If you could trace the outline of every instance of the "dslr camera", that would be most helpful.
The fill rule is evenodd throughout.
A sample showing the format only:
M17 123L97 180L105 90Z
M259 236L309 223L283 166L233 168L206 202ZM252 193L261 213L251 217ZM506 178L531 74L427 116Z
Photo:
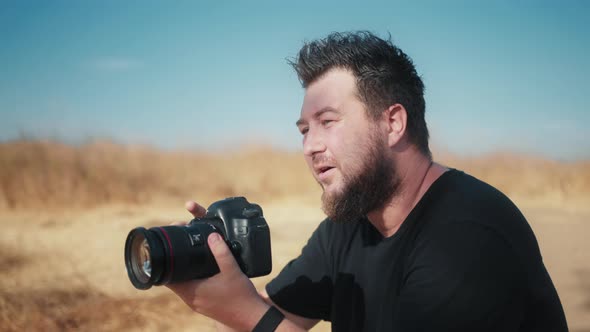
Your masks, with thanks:
M269 274L272 268L270 236L270 231L259 205L250 203L243 197L230 197L210 204L204 217L191 220L187 225L154 227L149 229L138 227L130 231L125 242L125 262L129 279L135 288L145 290L154 285L162 285L213 276L220 271L206 240L211 233L219 233L228 245L242 271L250 278Z

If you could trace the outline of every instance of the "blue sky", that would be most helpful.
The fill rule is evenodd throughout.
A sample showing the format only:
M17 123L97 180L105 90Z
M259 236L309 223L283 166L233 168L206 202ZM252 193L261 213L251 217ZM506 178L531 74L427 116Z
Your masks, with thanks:
M466 1L434 2L346 2L293 1L287 2L163 1L0 1L0 141L8 141L22 136L58 139L76 143L95 138L111 138L118 142L146 144L168 149L219 149L247 143L262 143L288 149L300 149L301 140L294 124L298 118L303 92L286 59L295 55L304 41L324 36L331 31L370 30L383 37L390 33L394 42L412 57L426 85L427 121L431 132L431 144L461 154L477 154L500 150L508 150L565 160L590 159L590 101L590 63L590 2L495 1L484 5Z

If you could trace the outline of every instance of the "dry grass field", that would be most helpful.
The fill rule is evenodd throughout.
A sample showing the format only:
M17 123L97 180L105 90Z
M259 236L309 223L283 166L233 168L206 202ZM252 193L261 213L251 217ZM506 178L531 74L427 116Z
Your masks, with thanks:
M213 322L193 313L167 289L159 287L146 291L135 290L127 279L123 258L123 245L128 231L137 226L155 226L191 218L182 206L185 200L194 199L205 205L227 196L242 195L262 206L272 232L274 269L271 276L255 279L255 284L261 288L286 263L295 256L323 216L319 206L319 188L309 174L299 153L288 153L265 148L238 149L221 154L157 150L139 146L125 146L102 142L75 147L53 142L20 141L0 144L0 331L214 331ZM590 331L590 219L590 162L563 163L507 154L499 154L470 158L435 153L436 160L474 175L498 187L517 203L533 227L539 241L546 265L560 294L571 330L575 332ZM329 324L322 323L313 331L329 331Z

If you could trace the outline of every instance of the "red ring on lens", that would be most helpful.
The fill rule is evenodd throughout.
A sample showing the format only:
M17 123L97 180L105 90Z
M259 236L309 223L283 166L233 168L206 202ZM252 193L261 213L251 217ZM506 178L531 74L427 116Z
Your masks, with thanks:
M174 263L174 259L173 258L174 256L170 238L168 234L163 227L158 227L164 235L168 243L169 252L170 264L170 270L169 275L172 275L173 273Z

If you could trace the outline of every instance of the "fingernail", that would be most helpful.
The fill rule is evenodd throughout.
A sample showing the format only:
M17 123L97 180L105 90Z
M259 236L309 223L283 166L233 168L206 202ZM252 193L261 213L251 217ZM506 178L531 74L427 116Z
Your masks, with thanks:
M215 233L212 233L209 237L209 241L212 245L213 244L217 243L220 239L220 238L219 234Z

